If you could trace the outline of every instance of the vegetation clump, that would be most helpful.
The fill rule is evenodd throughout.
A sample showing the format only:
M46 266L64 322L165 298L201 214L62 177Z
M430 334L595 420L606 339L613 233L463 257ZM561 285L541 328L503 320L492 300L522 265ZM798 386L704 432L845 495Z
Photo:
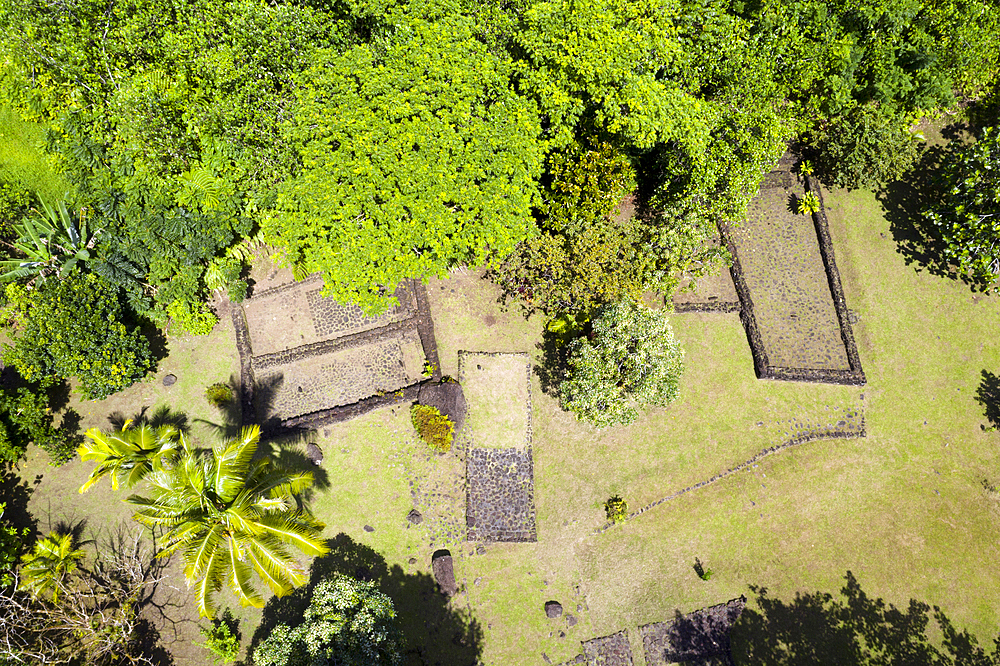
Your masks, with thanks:
M232 387L225 383L218 382L211 385L206 389L205 396L209 403L218 408L221 408L233 402L234 394Z
M201 646L213 654L212 663L230 664L238 659L240 651L240 639L238 622L233 616L228 607L221 618L214 619L210 627L201 627L200 630L205 641Z
M976 142L969 143L954 139L948 146L938 176L942 197L924 208L923 215L932 224L942 241L943 257L972 280L995 287L1000 274L1000 128L984 128Z
M36 283L32 288L16 283L9 284L5 291L9 303L6 314L16 323L11 335L12 344L3 346L3 361L14 366L26 381L33 382L48 380L76 378L85 399L102 399L139 381L154 364L148 341L135 326L126 326L118 292L112 284L95 274L74 273L63 279Z
M628 516L628 504L622 497L615 495L610 498L606 501L604 506L608 520L616 524L624 522Z
M437 408L429 405L415 404L411 408L411 419L415 429L423 441L429 445L431 449L444 454L450 450L454 437L454 423Z
M319 582L313 590L302 623L292 627L282 623L276 626L266 640L254 651L253 658L255 666L310 666L318 664L337 664L343 666L401 666L403 643L397 624L397 616L392 600L379 590L375 582L358 580L338 574Z

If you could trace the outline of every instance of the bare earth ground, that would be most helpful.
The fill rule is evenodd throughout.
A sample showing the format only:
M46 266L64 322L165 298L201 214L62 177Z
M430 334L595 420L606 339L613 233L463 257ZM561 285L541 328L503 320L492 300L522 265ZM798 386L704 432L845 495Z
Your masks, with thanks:
M625 630L637 665L644 664L638 627L747 594L749 585L766 586L774 598L789 600L798 592L837 592L850 569L868 595L905 608L910 598L940 606L956 624L988 643L1000 622L994 591L999 588L1000 506L983 490L982 481L1000 478L1000 435L982 431L982 407L972 399L982 370L1000 366L1000 303L995 296L972 295L964 285L922 273L904 265L873 194L826 192L831 229L848 302L860 315L854 332L870 384L864 388L756 380L744 331L736 314L676 314L670 319L687 355L680 399L669 408L649 410L633 425L599 432L562 412L532 373L532 417L537 543L481 544L464 542L464 454L460 446L444 456L431 455L414 436L406 406L383 409L314 434L325 455L312 505L332 537L344 532L359 550L370 548L384 560L384 585L398 593L397 604L411 644L431 646L408 655L408 663L468 664L480 654L483 664L544 664L543 653L555 664L580 654L583 641ZM542 322L499 309L496 289L473 273L459 272L428 285L443 373L457 376L458 350L525 352L539 362ZM144 383L107 402L82 405L89 423L100 423L109 411L164 403L210 421L220 417L199 397L207 384L226 378L239 367L224 320L210 338L170 340L172 353L157 376L172 368L180 380L172 389ZM76 495L87 471L80 462L51 470L33 449L24 476L44 475L31 501L41 524L58 516L86 517L93 528L128 514L106 486ZM811 428L838 422L850 411L864 414L868 438L809 442L768 457L747 470L672 500L604 533L603 503L611 494L621 494L634 509L699 482ZM207 653L194 645L193 604L167 611L180 632L174 641L163 622L160 629L177 664L205 664ZM451 550L460 591L443 609L426 583L432 554L438 547ZM567 612L557 620L546 619L543 603L559 600ZM696 556L715 572L710 581L699 580L692 568ZM246 642L261 614L240 612ZM482 631L481 639L456 629L473 619ZM425 519L415 526L405 518L416 507Z

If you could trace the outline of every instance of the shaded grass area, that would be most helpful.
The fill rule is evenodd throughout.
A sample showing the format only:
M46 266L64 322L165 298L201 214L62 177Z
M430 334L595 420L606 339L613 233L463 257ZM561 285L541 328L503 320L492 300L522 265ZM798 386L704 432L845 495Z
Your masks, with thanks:
M15 183L29 190L45 201L52 202L65 195L71 187L67 180L57 173L52 161L42 150L45 140L46 129L41 124L24 121L10 108L0 105L0 180Z

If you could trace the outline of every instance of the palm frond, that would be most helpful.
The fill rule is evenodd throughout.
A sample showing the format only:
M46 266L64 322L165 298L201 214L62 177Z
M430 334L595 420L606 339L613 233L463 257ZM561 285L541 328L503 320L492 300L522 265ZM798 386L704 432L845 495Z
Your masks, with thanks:
M293 545L308 555L317 556L325 554L330 551L324 540L315 535L316 529L312 526L296 520L295 517L282 514L268 514L260 517L257 523L264 531L280 539L285 542Z
M229 574L228 581L230 587L243 606L249 605L260 608L265 604L263 599L250 582L252 571L251 566L241 560L238 543L234 538L229 538L228 561Z

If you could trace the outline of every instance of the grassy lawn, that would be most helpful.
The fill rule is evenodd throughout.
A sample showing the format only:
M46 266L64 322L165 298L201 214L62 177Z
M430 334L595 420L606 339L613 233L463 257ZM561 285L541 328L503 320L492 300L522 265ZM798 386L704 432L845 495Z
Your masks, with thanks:
M911 598L940 606L956 624L988 643L1000 619L992 590L1000 589L999 507L982 488L982 480L1000 481L999 435L982 431L983 411L973 398L982 371L1000 368L998 298L974 295L965 286L905 266L874 194L827 192L832 235L849 307L861 317L854 328L868 385L862 388L758 381L744 332L737 315L677 314L670 319L687 355L680 400L667 409L650 409L632 426L599 431L565 414L532 374L533 445L538 544L477 544L464 542L463 450L433 456L415 439L405 406L387 408L309 435L326 453L312 504L331 536L346 534L356 551L374 557L395 589L407 636L414 642L450 643L422 619L433 594L425 594L433 551L449 548L461 589L445 610L463 622L473 617L482 631L482 661L487 664L536 664L544 653L556 664L580 653L580 641L628 628L636 664L644 664L636 626L748 594L750 585L767 587L772 597L791 600L797 592L837 592L851 570L867 594L901 606ZM102 403L77 404L86 425L103 425L108 414L164 405L185 413L201 438L220 415L203 398L204 387L239 370L228 317L209 338L173 338L156 377ZM428 285L443 373L457 376L458 350L526 352L539 363L542 322L499 307L497 289L474 273L459 272ZM75 490L87 473L78 461L54 470L33 450L23 477L43 476L31 502L39 521L84 517L94 527L128 515L105 483L81 498ZM698 483L812 427L834 425L849 412L861 412L867 425L867 438L810 442L769 456L753 468L677 498L604 532L603 501L620 493L634 509ZM180 648L193 637L187 628L177 635L176 664L196 664L207 653ZM577 622L545 619L543 603L558 599ZM710 581L699 580L692 568L696 557L715 572ZM247 642L260 613L241 613ZM416 507L425 520L413 526L405 518ZM165 389L160 380L169 371L178 383Z

